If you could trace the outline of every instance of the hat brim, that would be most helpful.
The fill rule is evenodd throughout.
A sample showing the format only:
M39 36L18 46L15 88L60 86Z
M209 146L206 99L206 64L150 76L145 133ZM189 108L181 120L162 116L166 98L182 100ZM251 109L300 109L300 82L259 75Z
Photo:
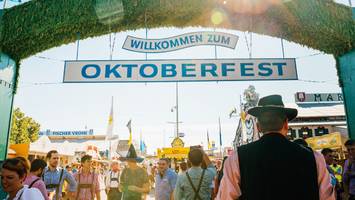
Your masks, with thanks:
M121 157L118 159L123 162L128 161L137 161L135 162L140 163L145 159L140 157L135 158L131 158Z
M296 118L298 113L298 110L293 108L287 108L272 106L256 106L258 107L254 107L248 110L247 113L255 117L258 117L262 115L262 113L269 112L267 111L272 111L277 112L284 113L288 119L288 121L290 121Z

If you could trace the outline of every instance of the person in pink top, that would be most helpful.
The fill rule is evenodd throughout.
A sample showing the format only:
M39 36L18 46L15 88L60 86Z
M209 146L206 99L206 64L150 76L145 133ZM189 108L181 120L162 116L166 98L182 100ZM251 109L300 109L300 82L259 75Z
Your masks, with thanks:
M28 185L29 188L36 188L40 191L43 196L45 200L49 200L49 199L45 184L41 178L44 170L47 165L45 161L41 159L36 159L32 161L30 169L30 172L26 178L24 182L24 185Z
M96 200L101 200L100 197L100 185L98 175L92 169L91 171L92 161L92 156L88 155L84 155L81 159L81 164L82 168L81 169L78 173L74 174L74 178L75 178L78 184L77 189L76 200L91 200L95 198L96 196Z

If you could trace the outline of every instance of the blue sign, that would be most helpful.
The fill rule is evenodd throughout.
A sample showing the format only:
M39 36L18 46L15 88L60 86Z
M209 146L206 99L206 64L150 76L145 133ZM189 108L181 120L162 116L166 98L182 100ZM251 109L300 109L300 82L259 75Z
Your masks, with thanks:
M65 64L63 83L92 82L165 82L188 81L239 81L262 80L297 80L297 76L296 63L295 59L290 58L288 59L207 59L200 60L196 59L192 60L144 60L92 61L66 61Z
M39 132L39 136L44 136L42 135L51 136L84 136L93 135L94 133L93 129L80 131L52 131L48 129L45 131L41 131Z

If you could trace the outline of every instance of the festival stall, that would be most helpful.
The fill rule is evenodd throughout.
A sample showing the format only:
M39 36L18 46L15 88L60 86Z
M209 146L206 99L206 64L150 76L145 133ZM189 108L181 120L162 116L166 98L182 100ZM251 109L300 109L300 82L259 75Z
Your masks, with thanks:
M334 133L327 134L325 135L308 138L307 137L306 141L310 147L314 150L319 151L325 148L329 148L332 149L338 153L338 158L340 159L344 159L345 157L345 153L344 155L345 150L344 143L346 139L345 137L338 132L334 132Z
M163 148L161 149L157 149L157 154L158 158L167 158L177 160L182 160L187 158L190 148L188 147L184 147L184 142L178 137L177 137L172 141L171 145L172 147Z

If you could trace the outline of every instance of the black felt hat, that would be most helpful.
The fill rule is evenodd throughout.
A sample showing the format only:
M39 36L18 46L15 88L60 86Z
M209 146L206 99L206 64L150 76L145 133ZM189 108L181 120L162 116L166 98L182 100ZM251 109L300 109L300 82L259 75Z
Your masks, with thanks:
M280 95L269 95L271 96L267 96L260 99L257 106L252 108L247 111L250 115L257 117L261 116L263 113L273 111L283 113L287 116L288 120L289 121L290 121L296 117L298 113L297 109L291 108L285 108L284 104Z
M127 153L126 157L120 157L119 160L122 161L135 161L140 163L141 162L145 159L144 158L138 157L135 149L133 145L131 144Z

